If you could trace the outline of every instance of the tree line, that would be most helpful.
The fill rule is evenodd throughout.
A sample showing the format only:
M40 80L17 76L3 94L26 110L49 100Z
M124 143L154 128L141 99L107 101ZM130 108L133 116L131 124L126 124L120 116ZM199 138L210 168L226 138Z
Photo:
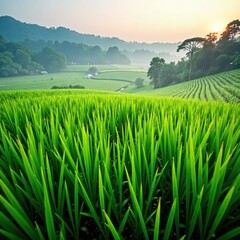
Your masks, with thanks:
M62 69L68 64L130 64L130 60L115 46L113 47L109 47L107 51L104 51L98 46L91 47L83 44L73 43L68 42L48 41L38 40L40 41L26 40L23 43L7 42L4 38L0 36L0 77L6 77L23 75L36 74L43 72L41 71L56 72Z
M67 62L69 64L130 64L130 61L116 46L110 47L105 51L99 46L89 46L82 43L78 43L66 41L61 42L57 41L50 41L38 40L36 41L27 39L20 43L27 48L33 51L38 51L41 49L48 47L53 49L56 51L60 52L66 56Z
M47 47L38 52L33 52L28 49L20 44L12 42L7 42L4 38L0 36L0 77L6 77L23 75L38 74L42 73L44 71L50 72L54 72L58 71L66 66L66 59L65 55L59 52Z
M173 84L206 76L221 72L240 68L240 20L234 20L227 25L223 33L222 32L218 39L218 33L214 32L207 34L205 38L200 37L196 37L184 40L178 47L176 51L185 51L187 56L177 63L173 62L167 64L163 58L155 57L151 60L147 75L151 79L151 83L154 88L158 88Z

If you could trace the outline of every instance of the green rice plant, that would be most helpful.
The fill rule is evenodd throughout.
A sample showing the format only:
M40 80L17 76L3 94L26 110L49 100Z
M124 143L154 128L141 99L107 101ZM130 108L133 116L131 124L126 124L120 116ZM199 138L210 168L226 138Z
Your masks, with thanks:
M119 234L113 224L111 220L105 212L104 210L103 210L107 223L107 225L109 228L114 238L114 239L119 240L122 238L120 237Z
M173 211L176 211L174 212L175 224L177 238L179 238L180 222L179 218L180 212L179 202L178 189L178 184L176 174L175 165L173 161L172 170L172 193L174 201L174 204L175 206ZM169 224L170 226L167 225L166 229L171 228L171 221L169 217ZM166 237L167 235L169 237L167 233Z
M24 210L18 202L18 201L15 197L9 190L2 180L1 182L0 180L1 186L1 187L6 196L6 198L0 195L0 199L2 204L5 208L5 209L15 221L19 223L22 231L23 231L30 237L37 237L37 236L33 229L34 229L31 222L30 222L26 212ZM18 236L23 236L21 232L18 228L14 226L13 222L8 218L6 214L2 213L1 212L3 222L1 223L6 226L4 226L8 231L11 230L7 227L13 226L12 230L11 228L12 233L11 234L14 238ZM6 232L5 237L9 234ZM20 234L20 235L17 234L21 233Z
M164 240L166 240L170 238L170 235L172 231L172 228L175 215L176 209L176 199L174 199L171 209L168 216L167 221L166 227L164 233Z
M147 231L146 222L144 220L141 207L142 207L141 200L142 196L142 190L140 193L140 204L139 201L138 202L137 197L130 179L129 176L127 169L125 169L126 171L127 178L129 186L130 194L132 200L133 208L132 215L135 221L135 223L139 221L140 223L140 229L143 234L145 239L149 239L149 236ZM141 186L140 187L141 189Z
M238 105L199 101L148 97L137 97L121 94L98 92L66 90L64 91L0 92L0 100L0 237L10 239L121 239L229 239L239 237L240 205L240 127L240 110Z
M160 227L160 223L161 207L161 199L159 199L157 208L155 221L154 226L154 234L153 238L154 240L158 240L160 236L159 231Z
M56 239L56 232L54 224L53 215L49 198L48 190L47 189L47 184L45 180L47 178L44 176L43 169L41 169L43 184L44 204L44 208L45 218L47 230L48 238L53 240Z
M231 230L225 234L224 234L219 238L217 239L220 240L225 240L234 239L234 238L239 236L240 234L240 227L238 227L236 228L232 230Z

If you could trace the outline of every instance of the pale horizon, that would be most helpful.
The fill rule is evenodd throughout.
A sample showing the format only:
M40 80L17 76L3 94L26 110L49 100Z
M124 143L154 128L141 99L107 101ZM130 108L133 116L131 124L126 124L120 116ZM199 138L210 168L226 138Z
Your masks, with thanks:
M48 0L37 1L25 0L21 1L15 0L0 0L0 16L8 15L20 21L47 27L64 27L85 34L90 34L99 35L103 37L116 37L126 41L132 41L152 43L155 42L180 42L188 38L199 36L204 37L209 33L215 31L222 32L228 23L239 18L240 1L236 0L195 0L194 2L190 0L184 0L180 1L174 0L163 1L159 0L128 0L117 1L103 0L99 1L89 0L88 1L66 0L60 1L56 0L46 1Z

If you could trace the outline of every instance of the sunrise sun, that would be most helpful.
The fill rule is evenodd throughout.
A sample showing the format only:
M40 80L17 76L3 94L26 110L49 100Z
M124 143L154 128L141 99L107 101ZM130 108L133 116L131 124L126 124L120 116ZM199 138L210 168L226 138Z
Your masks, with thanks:
M216 23L212 25L212 31L215 32L219 33L223 31L224 29L224 25L221 23Z

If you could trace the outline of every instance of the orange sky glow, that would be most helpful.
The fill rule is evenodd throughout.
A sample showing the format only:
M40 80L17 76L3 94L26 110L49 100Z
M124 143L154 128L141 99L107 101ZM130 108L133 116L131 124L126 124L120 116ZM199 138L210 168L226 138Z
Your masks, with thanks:
M187 38L198 36L203 37L210 32L216 31L222 31L230 21L240 18L240 0L147 0L56 0L21 0L0 0L0 16L8 15L25 22L52 27L63 26L82 33L87 33L104 36L117 37L128 41L151 42L175 42L182 41Z

